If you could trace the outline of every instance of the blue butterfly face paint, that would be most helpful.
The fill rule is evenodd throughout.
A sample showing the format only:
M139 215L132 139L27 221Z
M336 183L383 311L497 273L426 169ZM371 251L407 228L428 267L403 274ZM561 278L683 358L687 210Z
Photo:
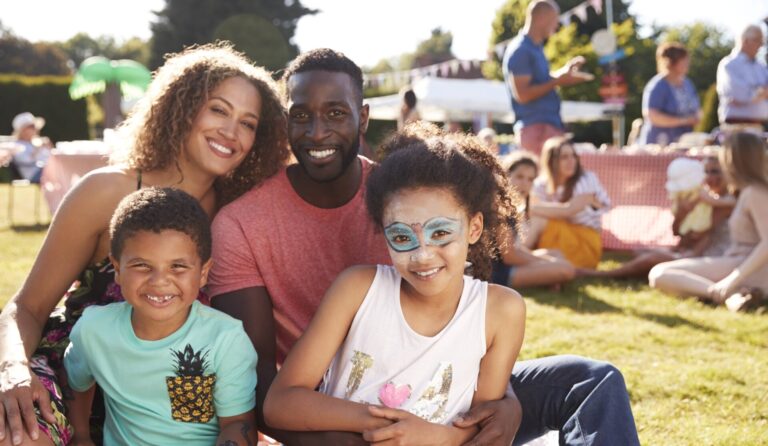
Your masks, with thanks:
M463 227L461 220L440 216L428 220L422 224L420 223L409 224L400 222L395 222L384 228L385 237L388 244L391 249L399 253L413 251L420 247L433 246L442 247L458 239L462 233Z

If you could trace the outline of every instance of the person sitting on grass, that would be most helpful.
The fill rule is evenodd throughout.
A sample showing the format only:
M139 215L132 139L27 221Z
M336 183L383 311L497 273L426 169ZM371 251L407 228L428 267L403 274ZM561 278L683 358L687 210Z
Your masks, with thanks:
M513 229L515 225L510 226L511 230L502 236L506 241L502 250L493 265L492 283L513 287L545 286L550 285L557 287L564 282L571 280L575 275L575 268L556 250L547 250L541 249L532 251L519 242L517 234L521 232L525 233L528 229L530 215L529 210L530 193L535 179L538 174L538 165L532 153L522 150L518 150L507 156L503 161L504 168L510 183L516 190L524 202L524 206L518 214L520 220L517 225L517 230Z
M617 268L609 270L578 269L579 276L615 278L647 277L650 270L657 264L683 258L720 256L725 253L730 244L730 238L727 221L735 204L735 199L728 189L728 185L724 178L720 164L716 157L711 156L702 162L703 166L697 166L697 161L683 158L676 159L701 170L698 178L704 177L704 184L691 191L692 195L676 193L672 208L674 218L672 228L674 235L679 236L678 244L671 248L646 249L640 251L629 261ZM693 223L694 211L698 209L708 210L703 216L705 221L697 224L701 227L696 228ZM670 178L666 188L671 191L676 188L674 179Z
M544 144L541 156L542 175L534 182L529 209L531 217L531 229L525 236L526 247L560 251L567 260L576 267L595 269L602 256L601 225L601 218L610 206L610 200L598 177L594 173L583 168L573 145L567 138L558 136L548 139Z
M763 295L768 289L768 204L768 175L765 168L768 162L766 142L761 136L746 131L729 134L720 153L720 160L727 178L739 191L737 202L729 220L731 246L722 256L681 259L656 265L648 274L651 286L673 294L694 296L717 305L724 304L733 311L746 310L763 304Z
M380 151L386 156L367 181L366 207L387 242L392 265L354 266L343 272L328 290L314 318L289 355L270 388L263 408L267 424L280 429L319 431L339 430L363 433L365 440L373 443L461 445L470 440L479 430L474 426L459 428L452 424L473 405L503 398L512 369L522 344L525 320L525 305L520 295L507 287L487 284L496 233L515 209L508 185L494 156L474 136L443 133L432 125L414 124L394 136ZM469 260L472 275L464 275Z
M57 446L66 446L72 434L62 398L67 391L61 389L62 359L72 327L87 306L123 301L109 258L109 223L115 208L122 198L138 189L149 186L178 188L195 197L211 218L224 205L280 170L289 156L283 103L271 75L224 42L188 48L181 53L168 55L164 64L157 70L146 94L138 103L120 130L126 137L126 150L114 151L111 165L89 172L67 194L55 215L31 270L21 287L0 313L0 427L0 446L6 437L15 445L47 437ZM103 408L96 404L91 420L94 440L99 443L104 418Z
M104 444L138 445L143 444L163 445L178 444L208 446L213 444L250 445L257 442L255 424L256 353L239 320L199 303L197 299L200 288L205 285L211 264L211 233L207 214L193 197L177 188L144 188L125 197L118 206L110 224L111 246L110 258L115 270L115 280L121 287L125 301L87 308L72 330L69 345L64 355L64 364L73 399L66 404L74 431L73 446L92 445L89 424L94 384L98 384L103 392L107 416L104 429Z

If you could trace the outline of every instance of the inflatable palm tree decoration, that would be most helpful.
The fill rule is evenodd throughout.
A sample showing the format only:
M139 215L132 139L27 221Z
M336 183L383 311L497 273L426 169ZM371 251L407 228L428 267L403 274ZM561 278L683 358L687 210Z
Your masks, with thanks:
M110 60L101 56L92 56L83 61L74 77L69 89L71 99L77 99L94 94L103 93L102 100L102 106L104 114L104 128L113 128L123 119L120 107L121 96L127 99L135 99L143 95L150 83L152 78L148 69L141 64L132 60Z

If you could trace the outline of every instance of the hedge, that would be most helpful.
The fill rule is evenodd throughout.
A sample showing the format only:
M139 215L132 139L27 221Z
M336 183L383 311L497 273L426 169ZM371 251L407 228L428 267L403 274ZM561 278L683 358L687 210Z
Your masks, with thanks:
M68 89L72 78L68 76L42 76L0 75L0 134L10 135L12 131L12 120L19 113L27 111L46 119L46 124L41 133L55 142L59 141L80 140L89 138L87 119L87 110L85 98L75 101L69 98Z

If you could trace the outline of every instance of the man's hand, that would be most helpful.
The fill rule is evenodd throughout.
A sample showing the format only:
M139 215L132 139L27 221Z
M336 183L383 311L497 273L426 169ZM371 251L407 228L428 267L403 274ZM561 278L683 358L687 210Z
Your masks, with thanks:
M0 440L4 439L9 429L13 445L22 442L24 427L28 433L30 438L36 441L39 437L39 430L37 418L34 408L34 403L36 402L44 419L52 423L56 423L56 419L51 408L51 403L49 394L36 375L25 365L20 364L11 366L3 366L0 372Z
M583 56L576 56L568 61L557 73L555 77L558 85L563 86L568 86L578 84L584 82L594 80L594 75L580 71L581 66L587 61Z
M502 400L490 401L479 404L471 409L464 417L455 421L453 425L464 428L476 425L482 430L470 441L463 446L501 445L506 446L510 445L514 439L522 420L522 408L516 397L509 395Z

